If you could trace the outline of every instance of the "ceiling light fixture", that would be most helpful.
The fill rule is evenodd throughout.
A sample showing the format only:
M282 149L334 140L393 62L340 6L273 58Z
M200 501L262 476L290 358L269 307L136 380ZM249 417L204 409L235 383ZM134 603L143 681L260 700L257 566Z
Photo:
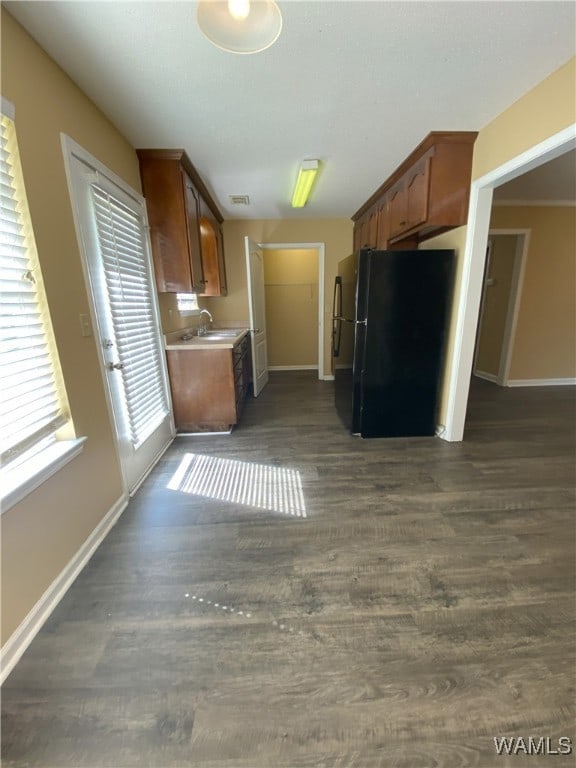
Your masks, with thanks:
M292 207L297 208L305 206L309 196L317 174L319 169L319 160L304 160L301 165L294 190L291 203Z
M248 54L260 52L271 46L279 37L282 26L282 17L275 0L200 0L197 4L197 21L200 29L207 39L220 49L233 53Z

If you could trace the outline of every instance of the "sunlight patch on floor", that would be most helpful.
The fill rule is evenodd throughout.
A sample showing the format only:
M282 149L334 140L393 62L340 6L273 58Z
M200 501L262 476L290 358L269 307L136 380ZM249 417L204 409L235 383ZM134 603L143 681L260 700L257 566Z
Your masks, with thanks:
M214 499L305 518L306 510L299 471L280 467L202 455L187 453L167 485L169 489Z

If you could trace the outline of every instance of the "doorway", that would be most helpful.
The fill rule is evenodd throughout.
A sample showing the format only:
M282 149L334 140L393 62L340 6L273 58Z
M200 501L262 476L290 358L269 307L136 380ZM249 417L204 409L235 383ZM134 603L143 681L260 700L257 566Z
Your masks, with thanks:
M280 331L280 341L285 332L291 334L291 324L295 319L295 313L288 300L290 295L297 296L302 300L300 310L304 315L298 319L300 326L305 314L306 320L305 326L299 330L301 334L305 333L312 337L310 347L315 352L315 356L308 365L300 362L282 364L275 364L273 358L270 368L278 370L312 368L318 370L318 379L325 380L325 344L324 299L325 247L324 243L260 243L264 253L265 264L272 265L272 269L268 273L268 277L272 282L278 278L280 272L284 271L282 279L287 284L283 289L279 286L268 291L268 302L274 293L283 292L282 307L274 307L274 317L272 324L267 321L272 330L279 330L281 323L285 324L287 331ZM300 277L288 264L292 253L296 254L293 259L305 270ZM281 253L278 264L273 264L274 256L268 257L268 252ZM294 357L286 359L298 360Z
M471 188L468 223L463 260L453 357L453 364L450 375L446 420L446 428L442 437L449 441L461 441L463 437L471 375L472 371L485 264L485 258L494 188L514 179L575 148L576 144L576 126L572 125L534 146L480 178L472 182Z
M318 320L318 253L316 249L267 249L264 253L264 278L268 348L269 370L318 370L318 335L310 330L316 328Z

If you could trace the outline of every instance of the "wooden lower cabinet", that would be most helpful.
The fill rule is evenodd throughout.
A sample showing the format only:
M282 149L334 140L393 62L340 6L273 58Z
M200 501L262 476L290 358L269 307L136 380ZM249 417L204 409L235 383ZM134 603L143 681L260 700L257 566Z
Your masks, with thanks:
M189 432L228 431L238 422L246 398L251 390L252 376L250 336L246 335L234 348L181 350L167 350L167 359L176 428L178 432Z

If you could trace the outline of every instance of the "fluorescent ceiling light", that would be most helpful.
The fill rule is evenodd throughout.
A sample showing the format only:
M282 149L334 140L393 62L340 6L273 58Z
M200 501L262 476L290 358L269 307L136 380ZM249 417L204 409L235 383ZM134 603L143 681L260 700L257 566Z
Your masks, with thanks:
M270 47L279 37L282 27L282 16L275 0L199 0L197 7L197 22L202 33L217 47L225 51L242 54L257 53Z
M306 203L310 194L316 176L319 168L319 160L304 160L301 165L298 175L292 198L292 207L298 208L303 207Z

